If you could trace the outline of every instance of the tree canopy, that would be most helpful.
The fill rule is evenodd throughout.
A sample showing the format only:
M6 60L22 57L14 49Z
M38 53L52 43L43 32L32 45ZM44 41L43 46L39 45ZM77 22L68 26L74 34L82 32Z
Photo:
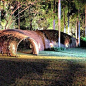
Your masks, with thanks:
M26 29L30 30L45 29L53 29L53 20L55 16L55 29L58 30L58 0L1 0L0 2L1 18L1 22L2 28L0 29L6 29L10 28L11 29L15 28ZM81 30L85 30L84 27L85 27L85 23L83 22L85 22L84 17L85 19L85 8L86 0L61 0L61 15L62 13L61 18L61 31L64 31L64 14L65 16L65 25L67 30L68 24L68 17L69 15L70 31L70 32L74 33L76 29L76 23L78 15L79 15L80 19L81 27L80 25ZM68 10L69 8L69 12L68 14Z

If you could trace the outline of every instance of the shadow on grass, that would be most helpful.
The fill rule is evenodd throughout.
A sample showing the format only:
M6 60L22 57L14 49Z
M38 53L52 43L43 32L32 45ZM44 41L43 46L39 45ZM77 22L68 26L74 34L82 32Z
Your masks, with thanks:
M85 68L86 68L85 66L79 63L74 62L70 61L66 64L69 66L64 69L69 68L67 70L62 70L60 71L60 75L62 75L62 77L60 77L60 79L52 83L54 86L58 86L56 85L61 86L85 86L86 84L86 72ZM63 71L63 73L61 72Z
M37 61L33 62L35 61L31 62L22 62L8 61L0 61L0 86L7 86L16 82L15 81L18 77L20 79L21 78L25 75L33 73L39 73L39 74L43 73L44 68L48 65L44 62L40 61L36 62Z
M27 62L19 61L21 62L1 60L0 63L0 86L81 86L86 85L86 69L85 71L86 67L86 63L82 63L84 64L75 61L65 60L35 60L31 61L33 60Z

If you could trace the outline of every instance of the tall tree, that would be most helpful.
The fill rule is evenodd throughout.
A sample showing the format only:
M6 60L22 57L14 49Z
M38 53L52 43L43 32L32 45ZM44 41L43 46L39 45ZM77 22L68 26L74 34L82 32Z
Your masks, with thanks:
M86 36L86 2L85 4L85 38Z
M80 10L78 8L78 41L80 47ZM79 2L78 1L78 3L79 3ZM79 4L79 6L80 6L80 5Z
M55 8L56 4L55 0L54 0L53 4L54 2L53 7L53 12L54 16L53 23L53 28L55 31Z
M0 2L0 31L1 29L1 0Z
M70 4L69 0L68 1L68 35L69 33L69 28L70 30L69 25L69 2Z
M18 29L20 29L20 19L19 8L18 11ZM20 4L18 1L18 9L20 5Z
M77 9L78 9L78 16L77 17L78 19L77 18L78 30L76 29L77 32L76 33L78 33L76 34L77 35L76 37L77 37L78 40L78 45L80 46L80 11L81 9L80 8L81 8L82 3L80 2L81 1L75 0L75 4ZM78 35L77 34L78 34Z
M1 9L0 11L0 31L1 29Z
M9 0L7 13L9 13L8 16L7 20L5 19L7 23L6 24L5 26L7 30L13 23L12 24L13 20L14 19L12 19L15 13L18 13L15 15L15 19L17 16L18 21L18 25L19 27L17 28L20 28L20 14L29 8L30 8L30 6L34 5L36 2L35 1L31 2L27 1L29 2L25 3L25 1L21 2L16 1L12 0L10 2ZM11 5L13 8L14 9L10 9ZM24 8L21 10L19 10L20 8ZM23 5L25 4L27 5L25 6ZM23 7L23 6L24 6L24 7Z
M66 33L66 29L65 18L65 8L63 8L63 14L64 26L64 33Z
M62 0L62 4L61 4L63 9L62 10L63 14L63 18L64 28L64 33L66 33L66 12L65 12L67 7L66 3L67 5L67 1L66 0Z
M60 34L61 26L61 0L58 0L58 33L59 37L58 38L59 46L60 48L60 44L61 32Z
M76 40L78 37L78 22L79 22L77 17L76 26Z

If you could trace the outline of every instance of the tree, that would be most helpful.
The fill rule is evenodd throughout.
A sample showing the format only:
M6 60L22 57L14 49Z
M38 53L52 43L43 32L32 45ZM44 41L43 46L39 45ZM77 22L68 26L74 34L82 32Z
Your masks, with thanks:
M6 18L7 19L4 18L6 20L7 24L6 22L5 27L7 29L12 25L13 19L15 16L15 20L18 15L18 20L20 20L20 16L19 18L20 13L24 12L24 11L30 7L32 5L36 3L36 1L32 2L28 2L26 5L26 3L22 2L20 2L12 0L11 1L9 0L7 4L8 7L5 9L6 11L7 16L8 15ZM24 8L20 11L17 11L20 9L18 8ZM16 12L17 14L14 16L14 15ZM23 7L25 5L24 4L27 6ZM10 8L13 7L13 9ZM5 2L6 2L6 1L5 0ZM8 10L6 10L6 9L7 9ZM9 18L7 18L7 17L8 17ZM19 24L19 23L18 22L18 24Z
M55 9L56 1L54 0L53 5L53 12L55 15ZM55 16L54 14L53 23L53 28L55 31Z
M14 28L18 28L19 25L21 29L39 29L37 28L42 29L42 28L45 29L53 29L51 28L59 29L54 27L57 27L58 25L58 15L57 17L58 11L58 1L54 0L32 0L34 1L30 0L8 0L7 4L8 4L6 9L4 5L4 9L6 12L6 21L4 18L4 21L2 23L4 22L5 26L6 29L11 28L14 26L16 27ZM66 27L67 29L68 23L69 25L68 20L70 20L70 28L72 32L72 28L76 27L74 26L77 19L78 12L77 14L78 6L78 2L79 1L75 0L72 0L70 1L69 6L69 12L68 9L68 1L70 0L61 0L62 9L61 7L62 12L60 12L64 15L61 15L61 29L60 29L61 31L65 30ZM82 19L81 16L80 14L80 19ZM9 8L13 7L13 9L11 9ZM69 18L66 16L69 15ZM82 27L82 22L81 25L80 27ZM74 2L76 1L78 1L77 2ZM18 21L19 19L19 23Z
M61 2L62 1L58 0L58 28L59 32L58 30L59 34L58 32L59 38L58 36L59 48L60 46L60 40L61 36L60 32L61 26Z
M62 5L63 10L62 8L63 16L64 29L64 33L66 33L66 12L67 4L66 6L67 2L66 0L63 0L61 5Z
M68 1L68 35L69 33L69 0Z
M0 30L1 28L1 9L0 11Z
M77 31L76 34L77 32L76 36L77 34L79 35L75 37L79 37L76 39L78 39L79 47L80 45L80 9L81 5L79 0L78 2L77 0L75 2L76 7L78 10L78 18L77 16L78 19L77 20L78 24L77 22L78 26L78 31L76 27L76 30Z

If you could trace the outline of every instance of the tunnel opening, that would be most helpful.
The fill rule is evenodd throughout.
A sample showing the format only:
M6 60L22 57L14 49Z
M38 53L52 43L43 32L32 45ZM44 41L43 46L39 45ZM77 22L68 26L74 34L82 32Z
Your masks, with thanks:
M31 54L38 55L39 53L39 48L37 43L34 39L27 37L21 40L20 41L17 45L17 54L20 53Z
M25 39L21 41L18 46L17 51L19 53L32 54L33 54L33 47L34 49L33 45L29 39Z

